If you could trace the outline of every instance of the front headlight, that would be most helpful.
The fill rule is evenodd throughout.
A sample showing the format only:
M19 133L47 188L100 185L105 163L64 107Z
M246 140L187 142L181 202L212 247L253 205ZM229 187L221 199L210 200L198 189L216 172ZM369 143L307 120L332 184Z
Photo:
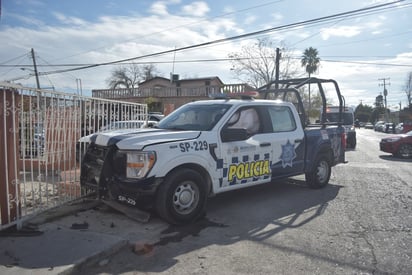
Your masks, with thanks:
M140 179L146 176L153 166L156 160L156 156L155 152L150 151L150 152L129 151L124 153L126 154L126 178L133 178Z

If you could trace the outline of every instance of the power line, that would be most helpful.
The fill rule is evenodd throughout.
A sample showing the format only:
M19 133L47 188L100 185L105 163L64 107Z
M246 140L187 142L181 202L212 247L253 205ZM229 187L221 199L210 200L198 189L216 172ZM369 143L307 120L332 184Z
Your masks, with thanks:
M412 64L402 64L384 63L369 62L357 61L344 61L332 60L328 60L322 59L322 61L337 63L357 64L365 65L369 65L386 66L404 67L411 67L412 69Z
M214 58L212 59L200 59L186 60L164 61L158 61L136 62L130 62L116 63L111 65L120 65L118 66L126 65L130 65L137 64L135 65L156 64L161 64L182 63L193 63L216 62L223 62L232 61L234 58ZM326 62L341 63L353 64L374 65L384 66L407 67L412 67L412 64L405 64L383 63L376 62L358 61L348 61L340 60L324 59L323 57L322 61ZM93 66L97 64L83 64L75 63L73 64L38 64L37 67L70 67L89 66ZM342 58L394 58L394 56L331 56L329 57ZM32 67L32 65L0 65L0 67L12 67L14 68L18 66L23 68L28 67ZM252 59L256 59L253 57L243 57L241 58L235 58L238 59L245 60ZM291 55L290 59L300 60L300 57L292 57ZM45 60L39 57L38 58L44 61ZM76 77L72 75L74 78Z
M31 53L26 53L24 54L19 56L8 60L0 64L0 67L4 67L8 66L4 64L20 59L19 63L28 58L29 58L30 54ZM11 72L14 69L19 65L14 65L9 67L11 67L11 69L3 73L2 76L4 76ZM31 66L32 68L32 65Z
M23 54L17 57L15 57L1 63L0 62L0 66L6 64L15 60L20 59L23 57L29 57L30 53L26 53L24 54Z
M293 45L296 45L313 37L318 35L323 32L321 30L299 41L294 43ZM377 11L368 12L367 15L371 15L379 13L383 10L385 10L388 8L384 8L380 9L375 10ZM349 17L347 18L343 18L333 24L332 25L332 26L344 21L349 18ZM411 4L406 3L401 6L396 7L398 8L402 7L402 8L411 6ZM370 41L375 39L367 39L363 41ZM346 44L350 44L354 42L349 42L347 43L343 43ZM390 37L395 35L391 35L387 37ZM411 31L409 31L405 33L409 33ZM338 45L342 45L344 44L340 44ZM361 41L358 42L362 42L362 39ZM381 38L380 38L378 39L383 39Z
M162 55L180 51L207 46L218 43L240 39L266 33L308 25L310 25L321 22L334 20L338 18L347 17L352 17L356 15L363 15L367 13L372 11L386 9L390 8L394 5L406 1L404 0L399 0L397 1L391 2L360 9L350 11L313 19L303 21L266 29L258 31L248 33L227 38L219 39L211 41L184 47L159 52L135 57L96 64L70 69L64 70L59 70L48 72L43 72L43 74L51 74L87 69L95 67L109 65L117 63L121 63L129 61Z
M412 31L406 31L408 32L403 32L389 35L385 36L382 36L374 38L365 39L359 40L343 43L335 44L331 44L323 46L321 46L321 48L337 46L336 45L342 46L343 45L354 44L363 42L367 42L372 41L384 39L396 36L398 36L411 33Z
M373 62L357 61L347 61L326 59L322 59L323 62L339 63L346 64L372 65L375 66L401 67L411 67L412 69L412 64L404 64L382 63ZM232 61L232 58L216 58L214 59L205 59L183 60L179 60L173 62L175 63L196 63L219 62L225 62ZM115 63L110 65L116 66L131 65L159 64L170 64L174 61L149 61L147 62L131 62ZM61 67L65 66L69 67L88 66L93 66L96 64L50 64L48 65L37 65L37 67ZM21 76L7 81L15 81L21 79L26 79L35 75L31 73L32 74ZM70 74L73 78L77 77L70 73L70 69L65 70L61 70L61 73L65 73ZM49 73L39 72L39 76L47 76L53 73ZM236 58L244 60L255 59L250 57L245 57L243 58ZM20 65L24 70L26 66L28 67L32 67L32 65ZM300 60L300 57L290 57L291 59ZM346 58L346 56L334 56L337 57ZM17 65L9 65L14 67ZM0 66L1 67L5 66Z
M366 39L353 41L345 43L333 44L324 45L319 48L323 48L338 45L345 45L363 42L385 39L391 37L403 35L411 33L412 31L397 33L385 36L378 37L371 39ZM43 60L46 64L37 64L37 67L74 67L93 66L99 63L71 63L51 64L38 56L38 58ZM4 62L0 64L0 68L9 67L13 68L17 67L30 68L34 65L30 64L6 64L18 58L24 57L28 57L29 53L20 56ZM324 57L347 58L393 58L393 56L324 56ZM189 61L176 61L176 63L197 62L202 62L225 61L229 59L202 59L198 61L197 60ZM154 61L150 62L134 62L134 64L153 64L170 63L170 61ZM409 65L390 64L384 63L386 64L376 64L378 65L401 66L411 66ZM327 60L330 62L341 62L334 60ZM133 64L131 63L125 63L125 62L121 64ZM345 61L341 61L345 63L350 63ZM356 63L362 63L361 61ZM375 64L374 62L370 64Z
M67 72L87 69L102 66L113 65L127 62L139 59L143 59L145 58L159 56L175 52L208 46L215 44L246 38L263 34L279 31L287 30L293 28L312 25L339 19L353 17L363 15L370 13L394 8L394 4L398 4L406 0L399 0L396 1L364 8L322 17L279 26L235 36L215 40L193 45L183 47L140 56L95 64L89 64L75 68L58 70L46 72L41 72L40 75L47 75ZM406 4L403 6L407 6L411 4ZM400 6L395 6L397 9ZM151 62L145 62L146 64Z
M141 36L141 37L138 38L140 39L162 33L167 32L178 29L184 27L194 25L217 18L224 17L238 13L244 12L250 10L267 6L282 2L285 0L275 0L277 1L272 1L258 5L253 6L246 8L230 12L225 13L218 15L206 18L206 19L196 21L196 22L188 24L184 24L169 28L156 32ZM103 46L97 48L91 49L87 51L72 55L64 57L65 58L73 57L76 56L84 54L89 52L98 50L106 47L107 46ZM121 43L125 43L136 40L136 38L132 38L134 39L131 39L120 41Z

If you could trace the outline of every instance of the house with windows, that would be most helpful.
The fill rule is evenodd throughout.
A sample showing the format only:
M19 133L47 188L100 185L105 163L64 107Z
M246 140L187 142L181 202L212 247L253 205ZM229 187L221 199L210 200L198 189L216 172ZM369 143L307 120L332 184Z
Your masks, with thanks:
M173 74L170 79L163 77L155 77L140 83L138 88L124 89L104 89L92 90L92 97L113 99L148 104L150 111L157 111L166 114L186 103L197 100L208 99L210 95L221 93L235 93L255 90L247 84L224 84L218 76L180 79L179 75Z

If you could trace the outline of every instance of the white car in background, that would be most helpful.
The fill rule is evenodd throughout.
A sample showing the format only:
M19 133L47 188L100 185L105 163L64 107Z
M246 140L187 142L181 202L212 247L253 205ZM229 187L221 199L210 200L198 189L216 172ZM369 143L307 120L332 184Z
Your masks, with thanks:
M146 121L142 120L127 120L125 121L118 121L112 122L104 126L100 129L100 133L102 131L114 130L121 129L132 129L145 128L149 128L157 125L159 121L150 120Z
M158 123L158 121L148 120L149 121L141 120L128 120L124 121L115 121L108 124L100 128L101 129L97 132L81 137L76 144L76 160L79 161L81 156L83 156L91 139L92 136L98 133L105 132L125 132L123 133L133 132L137 129L147 128L151 128L155 127Z
M164 118L165 116L165 115L159 112L152 112L148 113L148 120L153 121L158 121L158 122Z
M384 132L386 122L384 121L379 121L375 123L374 128L375 131Z
M395 133L398 134L403 133L403 123L400 123L396 125L395 129Z

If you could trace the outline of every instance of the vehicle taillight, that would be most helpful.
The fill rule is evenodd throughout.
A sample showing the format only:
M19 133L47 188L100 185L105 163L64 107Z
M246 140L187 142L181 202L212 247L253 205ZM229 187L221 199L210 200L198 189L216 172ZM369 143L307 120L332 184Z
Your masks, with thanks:
M343 132L341 135L341 142L343 150L345 150L346 146L346 132Z

